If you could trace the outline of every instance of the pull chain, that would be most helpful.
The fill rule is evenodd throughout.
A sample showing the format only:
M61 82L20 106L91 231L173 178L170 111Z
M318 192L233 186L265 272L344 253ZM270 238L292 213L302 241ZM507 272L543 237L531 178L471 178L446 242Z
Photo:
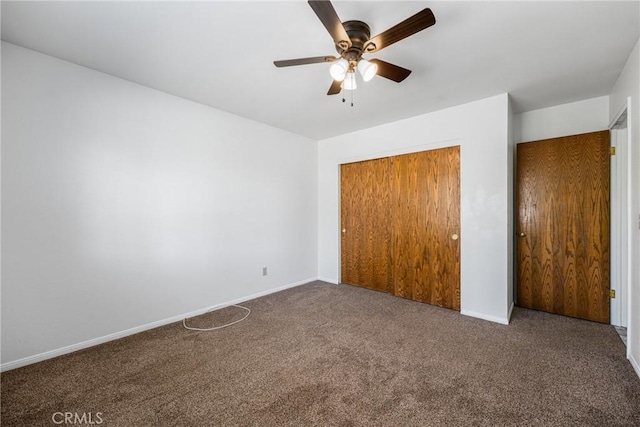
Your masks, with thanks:
M346 101L344 83L343 84L341 88L342 98L342 102L345 103ZM354 89L350 89L352 90L349 90L351 98L350 102L350 106L353 107L354 105L353 99L354 97L354 93L353 95ZM346 78L356 79L355 78L355 76L352 72L351 75ZM353 86L353 81L352 83L352 88Z

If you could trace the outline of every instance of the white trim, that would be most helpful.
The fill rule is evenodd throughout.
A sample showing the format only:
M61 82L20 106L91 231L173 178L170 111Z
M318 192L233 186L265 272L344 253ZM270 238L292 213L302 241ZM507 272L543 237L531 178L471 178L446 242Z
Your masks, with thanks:
M640 376L640 363L639 363L634 359L633 355L629 354L628 357L628 359L630 363L634 369L639 378Z
M612 129L625 111L626 110L628 110L629 105L630 105L630 97L628 97L624 104L620 107L619 108L616 114L612 120L610 122L608 126L608 129ZM627 120L628 118L628 111L627 112Z
M631 108L631 99L628 97L625 103L619 109L609 124L611 139L611 146L617 147L617 154L611 157L611 177L610 214L611 227L610 234L611 253L610 272L610 288L616 291L616 298L610 301L610 324L617 326L628 327L628 320L630 313L630 277L631 269L630 248L633 226L630 209L631 186L630 177L631 165L630 148L632 143L629 116ZM624 114L626 118L625 138L621 138L621 131L616 125Z
M334 231L337 233L337 266L338 270L336 283L342 283L342 231L343 227L342 218L342 186L341 165L344 163L339 163L334 166L334 171L337 167L336 173L338 178L337 183L338 189L337 187L338 200L337 219L338 229Z
M336 285L340 283L335 279L331 279L322 277L319 277L315 280L317 280L330 283Z
M509 317L501 317L489 315L482 313L466 310L462 310L459 312L463 315L481 319L501 324L505 325L509 325Z
M633 267L635 260L633 260L633 243L636 238L635 233L637 233L636 224L637 219L632 206L633 197L632 193L634 186L631 181L632 177L632 171L635 166L633 159L638 154L633 151L634 146L632 136L635 132L633 120L629 118L638 113L633 110L632 99L629 95L626 101L628 143L627 160L627 208L627 256L628 254L627 263L627 357L631 362L638 376L640 376L640 364L633 358L632 349L636 345L635 340L636 331L634 322L630 319L634 319L637 307L633 302L638 298L635 294L635 290L632 282L633 276Z
M199 309L186 313L177 315L157 321L100 337L67 346L57 349L5 363L0 364L0 372L18 368L80 350L125 337L172 323L181 321L184 319L200 315L211 311L247 301L295 287L317 280L317 276L300 281L264 291L211 306Z
M510 321L514 307L515 305L513 301L512 301L509 308L507 318L507 324L511 323L510 322Z

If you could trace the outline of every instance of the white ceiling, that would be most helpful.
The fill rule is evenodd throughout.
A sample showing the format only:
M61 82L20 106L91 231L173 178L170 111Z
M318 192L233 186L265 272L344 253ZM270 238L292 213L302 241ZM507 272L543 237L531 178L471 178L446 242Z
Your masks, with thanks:
M436 25L387 48L373 56L413 70L412 74L400 84L378 77L360 85L354 93L354 107L341 103L342 95L326 96L331 81L327 63L277 69L272 60L336 54L331 38L306 1L212 2L1 2L3 40L200 103L319 140L506 92L510 92L516 113L608 94L640 34L640 1L500 2L416 1L412 2L381 1L332 2L342 21L356 19L368 22L374 36L428 6L436 16Z

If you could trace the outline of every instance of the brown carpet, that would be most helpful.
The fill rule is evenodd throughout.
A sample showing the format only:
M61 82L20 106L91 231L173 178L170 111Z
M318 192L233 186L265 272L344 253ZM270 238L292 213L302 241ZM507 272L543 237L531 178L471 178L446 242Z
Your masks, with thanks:
M510 327L464 316L459 313L354 287L316 282L244 303L253 313L245 322L213 332L185 331L180 322L34 365L1 374L2 426L54 425L52 415L56 412L70 412L100 414L103 426L480 426L640 426L640 381L625 357L625 347L611 326L516 308ZM189 321L192 326L206 327L243 316L244 310L228 308Z

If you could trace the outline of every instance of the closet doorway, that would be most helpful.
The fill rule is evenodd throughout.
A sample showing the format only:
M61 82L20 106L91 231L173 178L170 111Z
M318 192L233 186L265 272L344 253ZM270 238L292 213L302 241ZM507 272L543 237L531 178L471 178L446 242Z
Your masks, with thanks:
M341 283L369 288L429 304L460 310L460 146L439 149L341 165Z

